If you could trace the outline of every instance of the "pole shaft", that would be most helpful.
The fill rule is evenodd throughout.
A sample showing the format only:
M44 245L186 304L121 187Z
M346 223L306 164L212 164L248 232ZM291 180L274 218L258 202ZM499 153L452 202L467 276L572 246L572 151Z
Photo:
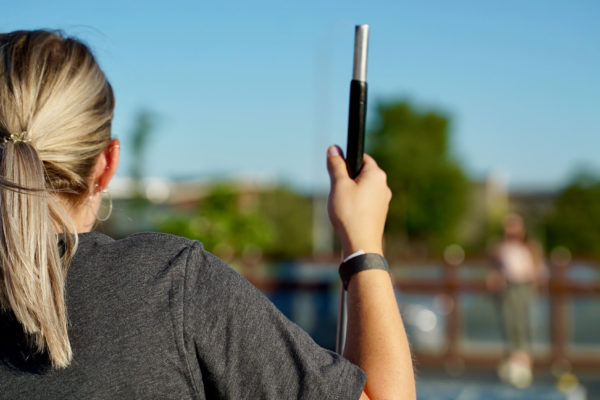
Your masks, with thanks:
M352 179L356 178L359 174L363 164L364 142L365 126L366 122L367 90L366 76L368 47L369 25L357 25L355 29L354 62L353 67L353 78L350 85L349 118L348 123L348 139L346 151L346 162L349 175ZM347 294L342 285L340 288L338 318L336 340L336 353L343 354L346 339L347 323L347 306L346 298Z
M353 80L356 80L364 82L366 81L368 46L369 25L357 25L355 29L354 63L353 66Z

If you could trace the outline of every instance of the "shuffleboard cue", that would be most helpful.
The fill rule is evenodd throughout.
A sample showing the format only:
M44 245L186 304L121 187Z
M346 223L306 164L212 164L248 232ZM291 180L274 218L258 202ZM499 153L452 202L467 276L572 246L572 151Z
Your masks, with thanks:
M366 119L367 91L366 75L368 44L369 25L356 25L355 30L354 59L353 68L353 77L350 84L349 117L348 124L348 134L346 154L346 162L349 175L352 179L356 178L360 172L363 162L365 125ZM346 292L342 285L340 288L336 342L336 353L343 354L345 346L347 323Z

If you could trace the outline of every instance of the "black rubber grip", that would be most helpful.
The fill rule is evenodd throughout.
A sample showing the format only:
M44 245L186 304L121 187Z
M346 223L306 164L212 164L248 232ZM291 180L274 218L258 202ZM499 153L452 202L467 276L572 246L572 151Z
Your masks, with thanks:
M350 177L354 179L359 174L363 164L364 140L366 117L367 95L367 83L363 81L352 80L350 87L349 119L348 126L348 138L346 156L346 161L347 167Z

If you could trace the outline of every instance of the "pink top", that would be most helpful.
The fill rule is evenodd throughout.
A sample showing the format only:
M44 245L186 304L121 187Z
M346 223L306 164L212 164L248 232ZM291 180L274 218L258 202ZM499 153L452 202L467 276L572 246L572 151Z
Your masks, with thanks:
M508 282L517 283L531 283L535 282L537 272L534 257L529 247L525 244L514 241L506 241L500 245L497 252L497 256L501 271Z

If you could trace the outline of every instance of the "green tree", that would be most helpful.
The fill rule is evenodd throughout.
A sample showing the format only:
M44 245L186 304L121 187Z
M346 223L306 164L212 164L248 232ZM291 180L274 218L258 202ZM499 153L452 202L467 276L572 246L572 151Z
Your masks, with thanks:
M546 239L546 244L549 249L559 245L568 247L573 253L583 255L600 255L600 177L585 172L577 175L572 180L558 195L553 211L549 214L545 221Z
M468 199L469 183L460 165L451 155L449 143L449 118L437 112L428 110L418 110L407 102L380 103L377 108L376 123L368 138L369 151L388 175L388 183L394 194L390 207L387 227L388 237L393 243L388 243L390 251L397 247L398 241L422 244L433 250L439 250L451 240L455 240L457 226L466 208Z
M273 229L271 223L263 216L256 201L244 202L239 189L231 185L219 184L211 188L207 196L202 199L195 210L191 215L172 216L165 220L160 226L161 231L178 235L201 241L206 248L225 259L260 254L273 242Z
M141 182L144 177L144 159L148 145L149 145L152 133L155 127L155 119L152 113L146 110L143 110L137 113L132 131L130 135L131 145L131 160L130 175L134 183L134 196L139 202L140 198L144 198L142 191Z
M303 196L284 187L278 187L261 193L259 205L261 212L270 223L273 228L273 242L264 250L270 257L276 259L289 259L309 255L312 247L312 201L309 197Z

